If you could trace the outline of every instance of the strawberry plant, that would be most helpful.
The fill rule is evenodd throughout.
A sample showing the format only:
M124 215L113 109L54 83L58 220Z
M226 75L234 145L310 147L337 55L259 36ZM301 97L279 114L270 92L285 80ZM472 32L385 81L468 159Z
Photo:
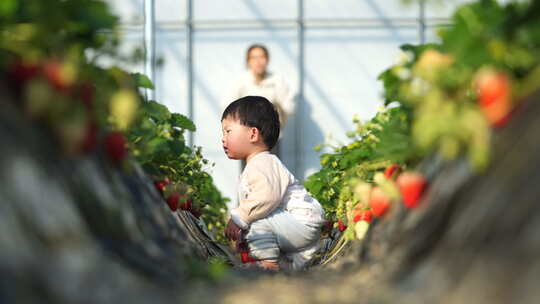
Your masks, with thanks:
M439 30L440 43L417 46L407 45L402 46L405 55L403 61L389 68L379 77L384 83L386 104L395 101L411 109L412 133L412 140L415 146L421 150L423 154L436 153L447 159L453 159L461 155L466 155L475 169L480 172L489 164L491 135L491 127L502 127L507 121L520 99L540 87L540 60L537 55L540 50L540 6L537 1L514 1L504 5L492 0L482 0L460 7L452 17L452 26Z
M403 45L401 60L379 75L379 79L383 82L385 105L398 104L393 108L379 113L371 120L362 124L356 118L357 129L349 134L353 139L352 143L335 147L333 152L321 155L321 170L309 177L305 184L308 189L323 205L328 213L338 218L348 239L363 238L370 224L360 220L361 210L370 210L373 215L382 216L400 199L408 209L417 207L429 182L421 173L408 171L400 174L401 169L413 167L425 156L437 154L447 161L462 156L468 158L471 167L480 173L489 165L492 135L495 129L503 127L510 120L520 100L540 87L540 30L540 1L511 1L503 5L494 0L479 0L459 8L452 17L452 25L439 29L440 42L421 45Z
M408 109L404 107L397 107L382 110L370 121L363 123L355 117L356 129L346 134L353 140L350 144L333 147L334 152L321 155L321 163L322 169L308 178L305 183L306 188L312 193L323 206L329 215L342 221L347 220L347 215L361 200L368 207L369 197L362 199L357 187L358 183L362 181L372 183L376 172L382 172L391 165L403 164L414 164L417 160L416 154L410 143L410 126ZM331 145L325 144L316 149Z
M111 166L124 170L129 164L123 161L131 156L136 158L147 172L157 180L167 180L158 185L171 209L188 209L197 216L203 218L211 230L216 230L218 237L224 225L225 200L215 186L210 175L205 171L209 162L202 157L201 148L185 145L184 131L196 131L193 122L181 114L171 112L164 106L154 101L146 101L139 92L140 88L153 89L153 85L145 75L130 73L116 66L104 67L95 63L104 56L119 65L133 63L141 59L137 51L130 56L120 56L118 51L119 37L116 28L118 18L111 14L106 2L95 0L3 0L0 6L0 78L8 83L18 101L17 105L28 118L43 126L59 144L59 152L69 157L78 156L88 153L103 153ZM177 191L178 199L171 195L170 191Z
M128 139L132 153L142 165L146 172L153 176L155 180L160 180L159 189L169 188L180 184L180 194L188 197L191 206L180 209L190 211L196 216L200 216L208 224L208 228L216 233L216 238L221 241L225 222L226 202L214 184L211 176L206 170L210 165L208 161L203 158L201 148L187 146L184 135L185 131L195 131L196 127L190 119L181 114L175 113L170 113L167 107L154 101L149 101L141 104L133 125L128 135ZM186 206L184 201L177 206Z

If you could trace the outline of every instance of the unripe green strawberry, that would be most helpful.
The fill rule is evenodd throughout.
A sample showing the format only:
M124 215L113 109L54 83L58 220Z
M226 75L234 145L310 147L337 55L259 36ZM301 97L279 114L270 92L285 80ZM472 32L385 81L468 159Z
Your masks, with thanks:
M85 143L88 133L88 122L83 112L79 111L72 111L70 115L62 118L58 121L54 121L54 129L60 141L64 153L71 155L77 154L83 151L83 147Z
M56 97L53 90L47 82L42 78L40 77L35 79L30 80L24 88L23 90L23 94L25 102L24 107L24 111L31 117L35 119L39 119L47 117L50 113L55 103L57 103Z
M370 223L366 221L362 220L360 221L358 221L354 226L354 230L356 238L360 240L364 239L364 238L366 234L369 229Z

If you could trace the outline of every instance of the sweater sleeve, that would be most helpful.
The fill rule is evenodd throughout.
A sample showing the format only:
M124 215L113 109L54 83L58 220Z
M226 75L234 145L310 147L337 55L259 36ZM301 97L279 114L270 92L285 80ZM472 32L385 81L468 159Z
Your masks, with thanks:
M242 222L248 225L254 221L265 217L277 208L280 204L287 188L289 183L289 177L283 173L276 164L270 161L266 162L260 162L248 167L245 176L247 185L249 189L245 198L240 200L239 207L235 209L231 212L239 217Z
M276 86L277 100L276 100L280 107L280 114L284 117L281 117L281 123L284 125L287 121L289 116L294 112L295 108L294 97L294 93L290 89L285 80L281 75L276 82Z

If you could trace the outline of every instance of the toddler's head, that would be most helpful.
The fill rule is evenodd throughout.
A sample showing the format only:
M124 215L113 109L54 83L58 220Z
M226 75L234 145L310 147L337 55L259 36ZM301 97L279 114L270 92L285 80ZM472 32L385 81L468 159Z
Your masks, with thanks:
M260 96L247 96L236 100L229 105L224 111L221 119L223 131L222 143L223 143L225 152L229 158L236 159L246 159L253 151L257 151L261 149L268 150L272 149L275 145L278 139L280 130L279 115L272 103L265 98Z

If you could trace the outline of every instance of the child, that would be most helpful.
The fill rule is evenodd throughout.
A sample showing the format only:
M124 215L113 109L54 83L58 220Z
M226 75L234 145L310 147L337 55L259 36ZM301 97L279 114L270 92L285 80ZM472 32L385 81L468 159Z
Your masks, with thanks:
M225 110L222 116L223 144L224 151L230 159L246 160L247 164L240 177L238 193L239 197L239 206L230 211L231 217L224 232L227 237L238 242L245 241L250 255L255 261L252 265L270 270L279 270L280 266L288 265L293 269L300 269L311 257L317 249L321 226L324 221L324 212L321 206L292 175L275 155L268 152L277 142L280 129L279 115L274 107L266 98L258 96L246 96L231 103Z

